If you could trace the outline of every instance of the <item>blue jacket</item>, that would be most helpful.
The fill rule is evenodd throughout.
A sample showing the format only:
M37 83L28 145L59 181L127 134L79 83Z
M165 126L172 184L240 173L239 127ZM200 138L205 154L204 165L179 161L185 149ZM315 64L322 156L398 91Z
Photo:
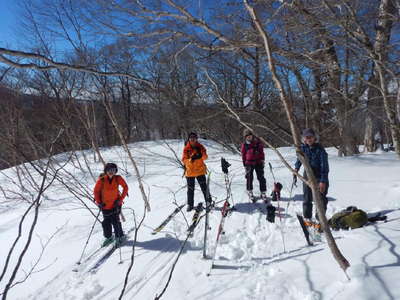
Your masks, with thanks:
M308 158L310 162L310 164L317 179L319 183L320 182L328 183L328 176L329 170L328 157L327 153L323 147L318 143L313 144L315 145L310 146L303 144L301 145L301 149ZM298 158L295 164L295 169L299 170L302 164Z

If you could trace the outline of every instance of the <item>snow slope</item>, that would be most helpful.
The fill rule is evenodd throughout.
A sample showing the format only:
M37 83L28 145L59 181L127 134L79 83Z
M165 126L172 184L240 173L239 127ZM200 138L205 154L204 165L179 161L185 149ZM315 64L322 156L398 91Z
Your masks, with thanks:
M334 260L324 240L312 247L308 247L295 216L296 211L301 211L301 183L290 192L292 177L272 151L266 150L267 162L271 162L277 180L283 184L281 207L282 222L277 216L275 224L268 223L263 215L246 199L244 173L239 156L228 153L212 142L204 141L209 153L208 167L211 171L211 195L218 201L226 197L224 178L220 168L220 156L224 157L233 165L230 169L233 199L236 209L225 221L225 234L221 238L217 253L216 268L207 276L211 261L202 258L204 223L200 223L176 265L170 284L162 299L313 299L350 299L354 300L377 299L400 299L399 281L400 253L398 245L400 241L400 162L393 153L366 154L347 158L338 158L334 149L329 149L330 177L328 216L350 205L354 205L371 213L382 211L388 216L388 222L369 226L357 230L333 232L339 247L351 264L348 271L350 282ZM21 267L27 272L40 255L43 244L53 235L38 264L35 272L24 282L11 289L7 299L118 299L132 251L132 240L117 251L94 272L89 271L96 261L96 256L80 266L76 266L94 220L87 210L60 183L56 182L45 194L46 200L41 209L33 243ZM192 213L180 213L158 235L151 235L151 231L175 208L174 200L180 205L186 201L186 182L165 142L142 142L130 146L139 163L150 199L152 210L147 216L139 233L135 249L135 261L127 286L124 299L154 299L165 286L174 260L186 235L187 224L185 218L190 221ZM125 202L124 214L127 220L123 225L126 231L134 225L132 210L134 210L138 219L143 215L143 206L136 179L126 156L119 146L103 150L106 159L117 163L131 190ZM0 273L3 268L5 258L18 230L18 222L27 204L15 201L6 201L0 193ZM82 157L64 168L91 191L94 183L88 173L83 173L77 166L84 163ZM221 213L216 209L211 214L207 253L211 256ZM84 258L97 249L103 239L100 225L96 224ZM13 169L2 171L2 189L13 189L16 176ZM292 148L280 148L281 152L289 162L294 163L295 154ZM180 157L183 146L181 141L167 141ZM270 191L273 182L271 174L266 167L267 184ZM96 174L101 172L101 164L89 162ZM10 275L9 271L0 284L2 292ZM196 190L195 201L203 201L200 190ZM60 163L68 156L64 154L57 157ZM16 280L24 279L22 269ZM259 186L255 178L255 192ZM88 203L95 213L95 205ZM89 160L93 156L87 151ZM26 236L26 225L23 240Z

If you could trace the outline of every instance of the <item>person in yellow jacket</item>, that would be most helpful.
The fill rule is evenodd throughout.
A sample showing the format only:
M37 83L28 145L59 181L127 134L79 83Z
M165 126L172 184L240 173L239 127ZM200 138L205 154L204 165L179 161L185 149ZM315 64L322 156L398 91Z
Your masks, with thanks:
M204 146L198 142L198 137L195 132L191 132L188 137L188 140L184 148L182 157L182 161L184 165L185 169L185 174L187 181L187 211L191 211L194 206L194 200L195 178L199 184L204 196L206 203L206 207L210 207L211 203L211 197L208 188L205 174L207 173L207 168L204 162L208 157L206 150Z

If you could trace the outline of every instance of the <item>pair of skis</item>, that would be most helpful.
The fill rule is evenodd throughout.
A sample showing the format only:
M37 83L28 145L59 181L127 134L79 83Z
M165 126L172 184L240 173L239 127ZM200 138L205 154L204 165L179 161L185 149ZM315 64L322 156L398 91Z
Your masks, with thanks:
M168 223L180 212L185 205L184 204L175 208L173 212L169 215L167 217L160 225L153 230L151 234L154 235L162 231ZM195 228L198 224L200 220L200 214L204 207L202 202L201 202L195 207L194 212L194 214L192 218L192 221L188 228L187 232L193 232Z
M229 200L231 197L231 191L228 173L228 169L231 165L223 158L221 158L221 164L222 170L225 176L225 183L227 192L227 196L224 202L223 206L221 210L221 218L220 223L218 227L215 245L213 251L213 255L209 271L206 276L210 276L212 270L215 266L214 263L216 258L216 254L221 234L224 234L224 225L226 218L230 212L235 208L230 206Z
M117 246L113 243L109 245L100 247L87 257L85 259L83 262L78 264L79 265L85 265L89 264L92 260L93 258L97 257L97 254L102 253L102 254L89 269L88 272L95 273L96 273L100 266L104 264L107 260L110 256L111 257L115 250L123 246L129 239L126 239L126 240ZM136 227L133 227L129 229L125 235L126 237L135 230ZM71 271L75 272L79 272L81 268L76 267ZM101 251L104 250L105 252Z

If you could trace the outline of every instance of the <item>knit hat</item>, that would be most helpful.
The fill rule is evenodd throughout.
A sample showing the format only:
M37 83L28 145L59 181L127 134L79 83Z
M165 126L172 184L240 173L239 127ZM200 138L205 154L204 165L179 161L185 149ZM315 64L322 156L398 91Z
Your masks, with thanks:
M307 128L302 131L302 136L304 137L311 136L315 137L316 136L315 131L311 128Z
M188 140L189 139L192 137L196 138L197 140L198 136L196 132L190 132L188 136Z
M116 174L118 172L118 168L116 164L114 163L107 163L104 168L104 173L108 173L106 172L113 169L115 169L116 173L115 171Z
M243 132L243 137L246 137L250 135L253 135L253 132L250 130L246 128L245 128Z

